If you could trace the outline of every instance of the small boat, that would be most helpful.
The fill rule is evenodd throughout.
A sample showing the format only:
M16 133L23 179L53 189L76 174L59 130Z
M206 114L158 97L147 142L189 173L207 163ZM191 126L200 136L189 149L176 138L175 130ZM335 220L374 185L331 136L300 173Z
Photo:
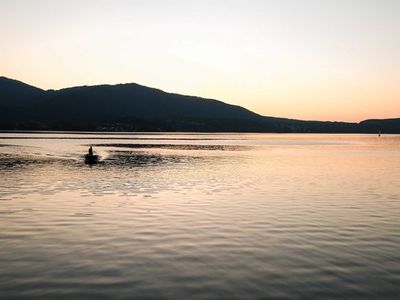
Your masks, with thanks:
M99 155L87 154L84 156L85 162L85 164L97 164L99 159Z

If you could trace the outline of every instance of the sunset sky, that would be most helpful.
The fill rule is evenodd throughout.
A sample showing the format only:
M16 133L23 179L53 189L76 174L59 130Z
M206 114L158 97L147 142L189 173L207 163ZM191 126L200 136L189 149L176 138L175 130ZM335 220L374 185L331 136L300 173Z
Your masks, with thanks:
M20 80L45 89L56 89L77 85L133 82L173 92L217 99L242 106L264 115L304 119L354 121L370 118L400 117L400 0L297 0L195 1L185 0L179 1L67 0L0 0L0 75Z

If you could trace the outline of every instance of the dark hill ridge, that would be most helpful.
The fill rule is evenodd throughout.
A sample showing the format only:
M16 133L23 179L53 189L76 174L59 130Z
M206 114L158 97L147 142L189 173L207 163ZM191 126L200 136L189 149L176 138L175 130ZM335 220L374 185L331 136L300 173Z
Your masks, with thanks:
M0 77L0 129L7 130L15 129L24 130L88 130L121 131L185 131L232 132L270 132L361 133L400 133L400 119L376 120L368 120L358 123L306 121L261 116L242 107L228 104L214 99L207 99L170 93L132 83L128 84L84 86L45 91L15 80Z
M45 93L45 91L41 89L32 86L19 81L0 76L0 106L9 106L26 105L32 103L35 99L35 98L43 96Z
M120 84L116 85L108 85L86 86L63 89L49 94L45 102L46 108L54 112L59 105L73 113L82 117L105 116L113 115L120 116L132 116L140 118L144 117L152 119L165 118L178 118L182 117L193 118L223 118L226 113L228 118L249 119L260 118L262 117L239 106L229 105L220 101L189 96L167 93L157 89L145 87L137 84Z

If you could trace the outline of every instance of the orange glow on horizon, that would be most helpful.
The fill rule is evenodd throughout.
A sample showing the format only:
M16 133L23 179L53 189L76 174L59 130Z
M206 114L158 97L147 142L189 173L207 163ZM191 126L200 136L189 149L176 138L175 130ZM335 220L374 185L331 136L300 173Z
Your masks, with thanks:
M221 100L230 104L239 105L262 115L312 120L348 121L355 122L371 118L400 118L400 20L397 13L400 9L400 1L338 1L324 2L307 0L301 1L238 1L227 4L208 1L198 3L169 0L156 5L151 1L118 1L118 6L112 1L21 1L6 1L0 2L0 33L3 39L0 61L0 74L45 89L57 89L79 85L112 84L133 82L171 92Z

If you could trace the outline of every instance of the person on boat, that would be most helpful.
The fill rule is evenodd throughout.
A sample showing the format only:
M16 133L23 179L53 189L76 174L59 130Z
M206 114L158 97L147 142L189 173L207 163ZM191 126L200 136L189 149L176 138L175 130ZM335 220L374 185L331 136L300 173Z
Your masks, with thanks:
M91 156L93 155L93 151L92 146L90 146L88 152L90 157Z

